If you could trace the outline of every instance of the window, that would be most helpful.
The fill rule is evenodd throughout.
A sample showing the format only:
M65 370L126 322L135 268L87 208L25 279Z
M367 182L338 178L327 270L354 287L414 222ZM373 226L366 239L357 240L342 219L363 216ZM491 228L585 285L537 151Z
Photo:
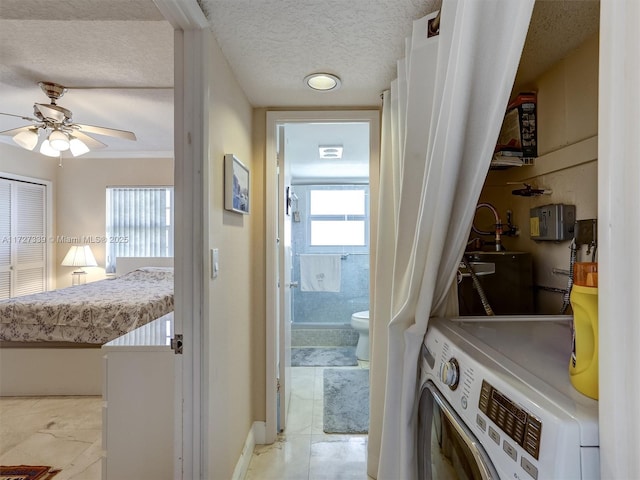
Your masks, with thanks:
M310 246L366 246L368 234L367 196L365 187L352 186L343 188L336 187L312 188L309 192L309 208Z
M107 187L106 236L106 273L115 273L116 256L147 257L173 257L173 187Z

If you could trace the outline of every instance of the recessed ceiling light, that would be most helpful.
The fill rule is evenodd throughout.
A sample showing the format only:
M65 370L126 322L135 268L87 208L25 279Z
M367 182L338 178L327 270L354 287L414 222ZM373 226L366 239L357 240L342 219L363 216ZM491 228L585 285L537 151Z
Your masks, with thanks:
M323 146L319 146L319 157L322 159L341 159L343 152L343 146L339 145L327 145Z
M315 90L322 91L327 91L334 90L338 89L341 85L340 78L334 75L327 73L315 73L307 76L304 80L306 85Z

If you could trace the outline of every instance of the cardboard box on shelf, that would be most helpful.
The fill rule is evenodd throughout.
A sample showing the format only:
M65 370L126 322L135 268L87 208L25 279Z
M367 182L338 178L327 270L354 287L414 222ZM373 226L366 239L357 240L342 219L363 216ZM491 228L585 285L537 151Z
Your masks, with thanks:
M536 112L537 97L535 92L519 93L517 96L508 106L498 140L497 151L516 148L522 150L522 156L526 158L529 157L533 158L537 157L537 123Z

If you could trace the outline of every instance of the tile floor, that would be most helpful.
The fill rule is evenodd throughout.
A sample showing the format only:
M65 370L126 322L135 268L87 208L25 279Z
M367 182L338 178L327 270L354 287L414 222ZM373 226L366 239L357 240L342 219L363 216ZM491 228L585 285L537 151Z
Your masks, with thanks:
M292 388L289 409L289 420L285 431L273 445L256 445L247 475L245 480L348 480L366 480L372 478L367 476L366 469L367 435L347 435L327 434L323 432L323 367L293 367L292 372ZM368 368L368 362L360 362L360 368Z
M63 469L54 480L101 480L101 397L0 397L0 465L30 464L35 465L48 465ZM293 367L292 372L292 391L289 413L289 422L286 430L273 445L256 446L245 480L301 480L338 479L370 480L366 473L367 435L346 435L326 434L322 431L323 393L323 367ZM347 368L368 368L368 363L362 362L360 366Z
M102 397L0 397L0 465L49 465L62 470L54 480L100 480L102 447L101 428Z

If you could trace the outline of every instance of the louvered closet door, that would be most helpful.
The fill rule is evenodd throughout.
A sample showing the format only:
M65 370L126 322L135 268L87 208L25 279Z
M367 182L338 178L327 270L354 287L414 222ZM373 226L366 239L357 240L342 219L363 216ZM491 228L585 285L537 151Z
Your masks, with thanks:
M0 179L0 266L0 298L4 298L41 292L46 289L46 186L18 181Z
M15 277L15 288L13 294L15 296L41 292L45 290L46 260L46 229L45 186L20 182L14 182L14 197L15 211L14 220L16 241L15 246L15 261L14 265Z

